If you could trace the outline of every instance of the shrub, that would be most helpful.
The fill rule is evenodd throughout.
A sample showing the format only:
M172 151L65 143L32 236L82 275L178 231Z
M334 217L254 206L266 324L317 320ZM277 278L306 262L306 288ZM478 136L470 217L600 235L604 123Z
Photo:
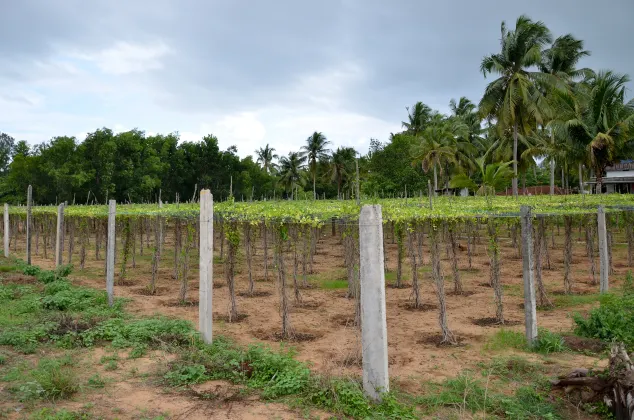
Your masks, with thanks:
M545 329L540 328L539 330L537 339L533 348L535 352L546 354L564 351L566 348L564 340L562 336L558 334Z
M207 379L205 374L206 370L205 366L198 364L190 365L181 366L169 372L163 376L171 385L178 386L194 384L203 382Z
M577 313L573 317L576 324L575 333L580 336L600 339L607 342L618 341L623 342L629 349L634 348L634 317L634 287L632 287L632 276L630 271L627 276L623 288L623 293L619 296L615 296L608 301L601 303L599 307L591 310L586 319Z

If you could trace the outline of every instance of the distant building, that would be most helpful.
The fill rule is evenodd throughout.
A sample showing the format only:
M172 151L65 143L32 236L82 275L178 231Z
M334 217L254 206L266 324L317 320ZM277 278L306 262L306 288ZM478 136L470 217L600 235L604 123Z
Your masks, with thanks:
M634 160L621 160L620 162L606 168L606 173L602 181L602 192L607 193L634 193ZM590 185L596 193L596 177L592 177L586 184Z

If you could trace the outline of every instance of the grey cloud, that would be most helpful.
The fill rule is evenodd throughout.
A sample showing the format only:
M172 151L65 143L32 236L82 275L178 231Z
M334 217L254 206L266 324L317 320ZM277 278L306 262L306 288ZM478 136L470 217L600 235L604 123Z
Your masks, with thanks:
M12 65L0 66L0 76L10 80L28 72L29 62L49 58L60 46L81 49L103 49L117 41L140 42L165 41L175 53L165 58L164 68L148 75L146 79L160 94L159 104L167 108L188 111L231 111L268 105L287 100L287 91L299 77L353 62L361 66L367 78L346 90L341 107L388 121L399 121L404 118L405 106L419 99L436 107L445 106L452 97L466 96L477 102L487 81L478 71L481 57L499 50L499 23L506 19L511 25L522 12L545 22L557 36L569 32L585 40L593 55L581 64L596 68L611 68L620 72L634 73L634 58L630 35L631 20L634 16L634 1L614 0L602 3L588 0L538 0L522 3L497 0L443 2L363 0L332 0L313 2L287 0L275 1L197 1L139 0L135 1L25 0L4 2L0 24L0 57Z

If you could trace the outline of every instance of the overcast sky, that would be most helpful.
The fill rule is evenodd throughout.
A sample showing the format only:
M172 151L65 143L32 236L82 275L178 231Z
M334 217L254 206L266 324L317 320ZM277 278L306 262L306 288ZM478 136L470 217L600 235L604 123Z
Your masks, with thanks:
M82 141L86 133L105 126L119 132L137 127L149 133L180 132L182 140L198 140L210 132L218 137L222 150L234 144L242 157L269 142L281 153L297 149L313 131L322 131L334 145L352 145L365 154L371 137L386 141L406 117L405 107L419 100L446 113L450 99L466 96L477 103L487 81L478 70L483 56L499 51L500 23L505 19L511 27L520 13L545 22L557 37L568 32L584 40L592 54L581 65L598 69L609 68L634 75L633 0L535 0L531 1L487 0L436 1L334 0L311 1L293 0L3 0L0 9L0 130L35 144L59 135L73 135Z

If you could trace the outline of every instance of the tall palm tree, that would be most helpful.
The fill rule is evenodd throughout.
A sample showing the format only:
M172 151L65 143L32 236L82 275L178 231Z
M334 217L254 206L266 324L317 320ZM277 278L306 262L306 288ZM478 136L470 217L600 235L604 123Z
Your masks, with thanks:
M626 103L625 98L626 85L630 80L628 76L608 71L602 71L588 79L586 89L579 89L579 100L577 106L570 108L566 120L561 123L567 128L571 139L578 144L585 145L587 159L595 174L597 185L597 191L601 193L605 168L614 163L615 159L631 156L634 149L634 99Z
M294 191L296 187L304 186L306 181L304 169L307 157L299 152L289 152L288 156L284 156L280 158L279 171L280 180L286 191Z
M467 148L470 149L471 155L470 157L472 161L478 152L485 153L488 149L485 144L485 140L482 136L483 131L481 123L481 118L475 104L465 97L461 97L457 104L455 99L450 100L449 106L455 119L459 121L463 124L464 140L468 144Z
M263 170L268 174L274 167L273 160L278 158L278 155L274 153L276 149L271 147L267 143L266 146L255 151L257 158L257 163L261 164Z
M341 189L344 184L348 182L353 175L355 170L355 166L356 150L351 147L338 147L336 151L333 153L331 161L331 170L330 172L332 181L336 182L338 190L337 197L339 198L341 194Z
M421 133L425 128L434 114L434 112L430 107L419 101L415 103L413 107L406 107L408 114L408 122L402 122L402 127L406 129L407 133L411 134L415 136Z
M486 88L479 105L481 115L490 119L496 119L499 131L511 128L513 139L513 193L516 197L518 193L517 171L518 167L518 146L519 134L528 134L537 123L541 123L542 115L548 108L538 86L553 81L544 72L528 70L541 63L541 51L544 46L552 42L552 37L550 32L542 21L535 22L523 14L517 19L515 29L508 30L504 21L501 25L501 52L486 57L482 60L481 70L485 77L490 73L500 74L499 78L490 83Z
M433 168L434 182L434 189L438 190L438 171L442 172L445 167L451 164L458 164L461 155L456 143L456 128L458 125L452 120L448 120L438 116L432 123L428 125L419 137L421 141L412 147L411 153L414 163L421 163L424 173ZM468 159L466 156L462 156L463 161Z
M573 88L575 78L589 74L591 70L585 69L577 69L576 66L583 57L590 55L589 51L585 50L583 41L576 39L571 33L557 38L553 43L552 46L542 52L542 61L539 66L540 70L557 78L568 88ZM562 144L565 140L560 138L556 138L557 131L553 129L552 124L546 124L551 125L548 130L552 146L549 148L554 154L548 154L550 162L550 194L554 195L555 161L556 161L555 154L560 154L560 161L564 165L568 163L568 159L561 159L563 148L556 146ZM561 97L556 90L549 90L551 94L544 92L549 100L554 95L554 100L559 101ZM555 114L549 123L556 121Z
M504 162L486 163L488 156L493 149L492 147L484 155L479 157L474 160L479 172L481 180L479 187L471 178L464 174L458 174L451 178L450 185L453 188L467 188L476 191L476 194L486 196L493 195L508 185L508 181L512 179L513 173L509 167L513 162Z
M455 99L451 99L449 105L453 115L457 117L463 117L470 114L475 111L476 105L472 103L469 99L464 96L460 98L457 104Z
M330 150L325 147L330 143L322 132L315 132L306 139L306 143L302 148L308 160L309 168L312 175L313 185L313 196L316 200L316 182L317 162L321 160L327 159Z

